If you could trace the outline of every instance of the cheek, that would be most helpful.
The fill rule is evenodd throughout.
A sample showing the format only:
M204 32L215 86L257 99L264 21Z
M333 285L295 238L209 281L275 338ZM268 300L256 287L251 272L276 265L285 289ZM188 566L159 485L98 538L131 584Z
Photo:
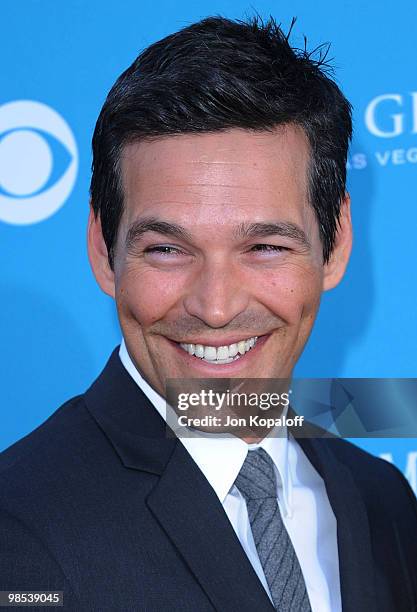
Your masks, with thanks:
M116 280L116 299L120 316L132 318L144 325L150 325L165 316L175 305L181 292L182 283L168 275L158 271L150 270L142 271L126 270Z
M288 266L270 274L257 282L257 292L258 300L289 324L296 323L304 318L308 318L312 321L319 305L321 293L322 274L320 269L301 266Z

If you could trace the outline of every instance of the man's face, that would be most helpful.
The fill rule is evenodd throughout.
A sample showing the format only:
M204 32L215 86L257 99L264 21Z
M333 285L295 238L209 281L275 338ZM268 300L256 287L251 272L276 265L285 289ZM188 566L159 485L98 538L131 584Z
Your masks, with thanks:
M125 148L121 163L125 206L115 249L114 289L104 289L115 296L121 326L129 353L135 364L151 385L164 396L166 378L288 378L308 338L318 309L326 271L316 217L307 197L307 170L310 152L306 135L299 129L289 126L270 133L234 129L224 133L183 135L129 145ZM258 337L252 348L238 342Z

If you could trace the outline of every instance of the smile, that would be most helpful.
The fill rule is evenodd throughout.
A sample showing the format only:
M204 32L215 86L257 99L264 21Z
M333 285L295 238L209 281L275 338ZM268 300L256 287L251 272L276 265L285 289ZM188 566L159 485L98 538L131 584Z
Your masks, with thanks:
M200 344L196 344L178 343L187 353L211 364L216 364L221 365L233 362L239 359L247 352L253 348L258 340L257 336L228 345L225 345L217 347Z

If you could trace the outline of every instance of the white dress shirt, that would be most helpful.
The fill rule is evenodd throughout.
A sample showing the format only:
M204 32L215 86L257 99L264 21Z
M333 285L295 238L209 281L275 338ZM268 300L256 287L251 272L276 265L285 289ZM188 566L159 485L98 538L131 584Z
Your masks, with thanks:
M329 502L324 482L293 437L286 435L277 437L269 435L257 444L248 444L239 438L221 434L215 435L193 430L193 437L178 437L205 476L217 495L249 560L270 598L270 592L254 542L244 498L234 483L249 450L263 447L273 460L277 482L277 498L282 518L297 555L305 581L312 612L342 612L341 601L336 519ZM120 359L129 373L165 421L168 410L173 410L161 395L155 391L141 375L131 360L123 339L119 353Z

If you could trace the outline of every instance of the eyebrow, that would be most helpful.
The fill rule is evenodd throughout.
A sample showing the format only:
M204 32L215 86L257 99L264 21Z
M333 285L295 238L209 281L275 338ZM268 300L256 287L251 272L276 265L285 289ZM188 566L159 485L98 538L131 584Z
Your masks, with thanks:
M160 220L154 217L148 217L134 221L127 232L126 241L126 247L131 248L146 232L156 232L167 236L174 237L179 239L191 241L191 234L183 227L177 224Z
M297 242L302 246L308 248L310 247L310 243L304 231L300 227L293 223L289 222L276 222L268 223L256 222L254 223L244 223L240 224L234 233L235 237L239 239L255 238L259 238L277 235L295 240Z
M257 222L251 223L242 223L234 230L233 234L235 239L261 238L276 235L289 238L296 241L302 246L306 248L310 248L310 243L304 231L294 223L288 222L269 222L267 223ZM187 229L178 224L161 220L155 217L146 217L133 222L127 233L126 240L126 248L131 248L142 236L148 232L155 232L170 237L174 237L181 240L192 241L192 235Z

